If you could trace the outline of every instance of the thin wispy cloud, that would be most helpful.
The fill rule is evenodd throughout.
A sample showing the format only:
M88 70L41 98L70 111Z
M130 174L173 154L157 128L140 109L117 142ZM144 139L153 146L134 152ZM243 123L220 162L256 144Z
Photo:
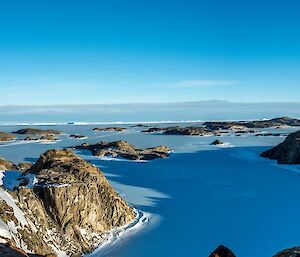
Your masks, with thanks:
M194 88L209 87L224 86L228 86L238 84L238 81L232 80L185 80L181 81L178 81L178 82L162 84L162 85L166 87L179 88Z

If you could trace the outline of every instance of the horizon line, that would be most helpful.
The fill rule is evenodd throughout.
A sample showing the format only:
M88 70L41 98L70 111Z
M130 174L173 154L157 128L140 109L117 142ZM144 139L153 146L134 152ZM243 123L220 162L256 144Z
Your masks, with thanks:
M113 105L145 105L150 104L148 105L163 104L177 104L198 103L212 103L214 102L219 103L240 104L300 104L300 100L298 101L264 101L266 102L258 101L242 101L220 100L216 100L212 99L212 100L187 101L183 101L161 102L131 102L125 103L127 102L113 103L86 103L72 104L68 103L52 104L14 104L0 105L0 108L5 107L62 107L83 106L99 106L104 105L102 106Z

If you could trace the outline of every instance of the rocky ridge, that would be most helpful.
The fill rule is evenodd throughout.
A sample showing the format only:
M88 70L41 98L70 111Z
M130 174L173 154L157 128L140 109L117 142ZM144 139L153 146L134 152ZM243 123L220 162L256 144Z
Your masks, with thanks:
M300 131L299 131L292 133L286 137L288 138L286 138L283 142L271 149L266 151L261 154L262 157L269 158L275 160L280 164L300 164Z
M71 150L50 150L40 156L39 160L26 172L22 176L20 183L22 186L17 187L14 191L8 191L0 186L0 211L0 224L1 242L11 240L19 249L39 255L56 254L61 251L75 255L92 251L105 240L107 233L111 230L128 224L136 218L136 212L125 202L120 197L110 186L103 174L96 167L77 156Z
M228 129L237 130L244 130L256 128L269 128L273 127L276 128L280 128L288 126L300 126L300 120L298 119L291 118L287 117L279 117L281 118L276 118L268 120L264 120L244 121L232 121L210 122L206 122L203 124L207 129L214 130L230 130Z

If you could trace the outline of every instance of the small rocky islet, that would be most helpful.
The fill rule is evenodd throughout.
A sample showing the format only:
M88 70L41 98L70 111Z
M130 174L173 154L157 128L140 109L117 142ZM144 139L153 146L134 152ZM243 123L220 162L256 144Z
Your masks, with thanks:
M114 127L98 128L99 127L95 128L94 127L93 131L100 132L121 132L126 130L126 128L124 127Z
M62 251L69 255L76 256L93 251L98 245L104 242L108 232L130 223L136 218L136 213L111 187L102 172L95 166L85 161L69 150L49 150L40 156L37 162L21 175L19 185L11 192L0 185L0 216L2 232L0 238L0 256L27 256L29 251L31 256L55 256ZM10 229L12 225L18 230ZM34 179L34 183L29 181Z
M168 158L172 150L164 145L144 149L140 149L130 144L127 141L121 140L120 141L110 142L106 142L102 141L95 144L90 144L84 143L79 145L72 148L82 150L87 150L91 152L95 156L99 156L114 157L114 158L118 157L131 160L151 160L159 158Z
M212 142L211 145L216 145L216 146L220 145L224 145L225 143L219 140L216 140Z
M82 135L76 134L71 134L69 137L73 139L86 139L87 137Z

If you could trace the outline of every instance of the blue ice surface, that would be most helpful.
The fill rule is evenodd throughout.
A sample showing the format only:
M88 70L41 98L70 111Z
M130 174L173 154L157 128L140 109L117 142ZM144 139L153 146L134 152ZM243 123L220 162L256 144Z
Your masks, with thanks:
M82 157L100 167L119 194L140 210L151 213L160 219L153 219L147 228L115 244L101 256L110 257L159 257L206 256L221 243L232 249L237 256L250 257L262 257L271 256L283 249L300 245L299 233L300 223L299 215L300 211L300 171L299 166L278 165L273 161L259 157L260 153L285 139L281 137L257 137L249 135L239 137L225 136L217 139L230 143L232 147L222 148L209 145L216 137L170 136L155 134L145 134L136 129L130 128L128 132L114 133L97 133L92 131L93 126L57 126L56 129L62 130L67 134L74 133L88 135L88 140L71 140L67 135L59 136L63 140L53 145L45 145L36 143L0 145L0 156L16 162L36 160L40 154L50 148L61 148L88 142L93 143L103 140L110 141L124 139L140 147L164 144L176 150L170 158L151 161L145 163L116 161L106 161L93 157L87 152L80 153ZM4 127L9 132L17 127Z

